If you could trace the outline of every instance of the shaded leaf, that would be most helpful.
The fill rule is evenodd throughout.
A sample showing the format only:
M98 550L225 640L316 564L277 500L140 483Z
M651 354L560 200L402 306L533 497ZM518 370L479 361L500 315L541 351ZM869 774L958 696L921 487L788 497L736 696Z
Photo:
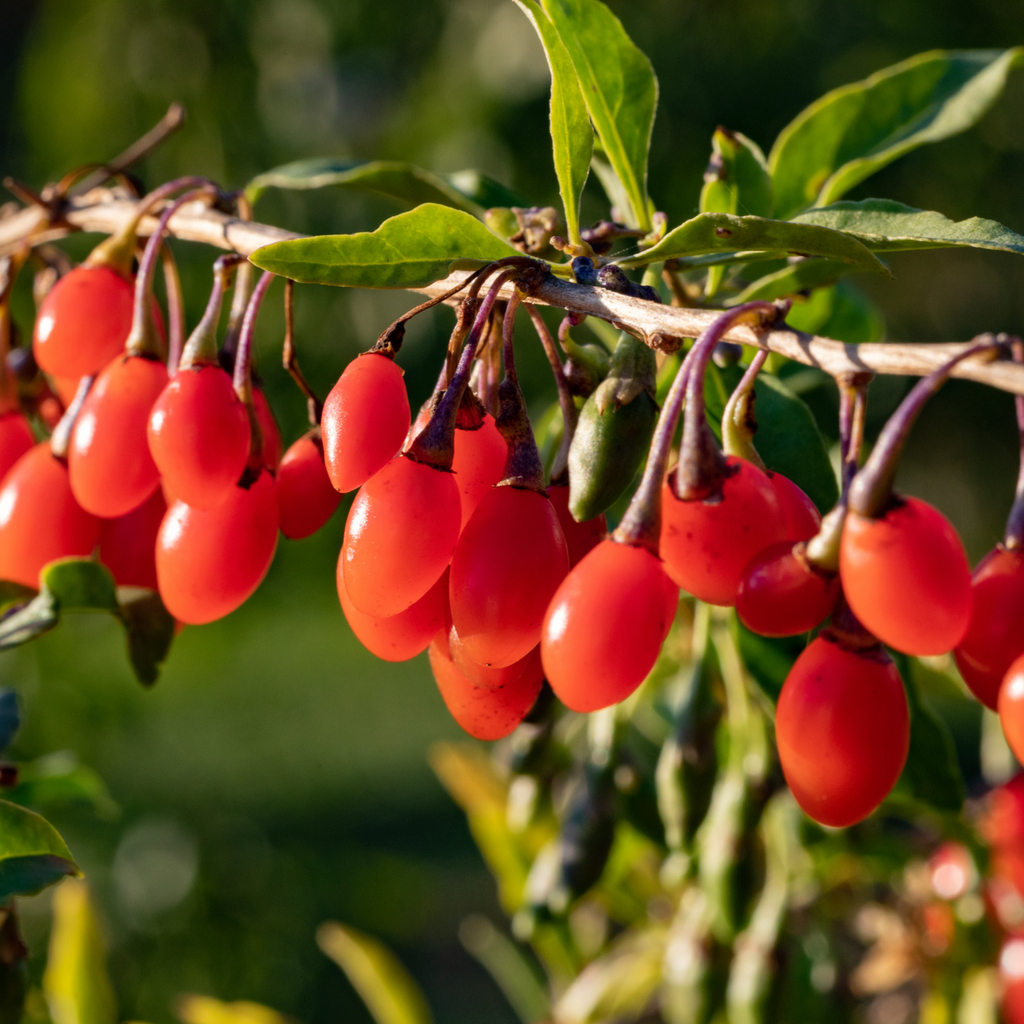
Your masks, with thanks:
M420 287L446 276L452 263L459 260L477 260L487 262L521 253L494 235L479 221L467 213L433 203L427 203L411 211L388 219L375 231L344 235L329 235L287 240L259 248L250 257L254 265L300 282L375 288L409 288Z
M635 267L662 260L712 253L741 251L783 253L810 256L828 256L866 270L872 270L891 276L885 265L860 242L840 232L814 225L780 221L751 216L738 216L722 213L702 213L675 228L653 247L617 261L624 267ZM276 245L290 245L295 243L283 242Z
M47 965L43 978L43 990L53 1024L115 1024L118 1018L115 994L106 967L106 946L88 888L82 881L68 880L55 891L53 903L53 921Z
M30 600L36 594L36 590L12 581L0 580L0 609L11 604Z
M542 42L551 72L550 129L552 138L554 163L562 199L569 241L579 243L579 209L580 197L588 175L593 148L593 131L582 92L572 60L549 17L535 0L515 0L530 19Z
M767 638L751 632L734 615L732 624L741 658L747 670L773 704L777 702L782 687L793 664L806 645L805 637Z
M17 694L14 690L2 689L0 693L0 752L7 748L13 740L20 726L20 716L19 712Z
M849 264L839 260L824 258L810 258L797 261L779 270L759 278L751 283L742 291L728 300L728 305L736 305L755 300L770 301L834 283L842 276L855 270Z
M700 199L700 212L714 212L771 217L773 204L771 180L764 155L756 143L741 134L719 127L712 136L712 157L707 171Z
M71 875L77 874L77 869L73 862L53 855L41 854L29 856L9 858L0 862L0 899L8 900L13 896L31 896Z
M11 896L34 894L65 876L78 873L71 854L61 837L49 822L35 812L0 799L0 904L5 903Z
M611 212L613 219L622 222L628 221L630 217L631 203L629 197L614 170L599 146L595 146L591 162L591 167L600 183L611 207Z
M290 1018L264 1005L248 1001L224 1002L207 996L192 994L183 994L176 1002L175 1009L178 1016L185 1024L289 1024Z
M956 247L971 247L1024 254L1024 237L994 221L975 217L956 222L935 211L922 211L888 199L867 199L860 201L843 201L805 213L796 218L794 222L814 224L842 231L857 238L874 251L887 251Z
M120 587L117 591L121 618L125 625L129 660L139 681L145 685L151 685L156 682L169 654L177 623L166 609L158 593L140 588Z
M7 799L19 805L40 808L65 805L70 803L89 804L102 818L114 818L119 812L118 806L111 796L102 778L92 769L79 763L70 750L47 755L32 762L19 765L18 784L4 793Z
M803 111L778 137L768 160L774 187L776 216L788 218L812 205L826 205L841 197L845 192L897 158L925 143L936 142L968 129L984 115L1004 88L1010 70L1021 62L1021 48L1007 50L929 51L878 72L864 80L831 91Z
M633 226L649 229L651 225L647 196L647 170L648 154L658 96L657 80L649 60L632 42L618 18L599 0L543 0L543 5L572 60L585 102L607 159L621 182L628 199Z
M485 174L474 169L467 169L462 171L454 172L443 176L451 185L483 209L494 207L529 206L529 202L518 193Z
M355 930L329 921L317 929L317 941L321 950L341 967L363 1000L377 1024L429 1024L432 1020L431 1013L418 986L394 955L380 942Z

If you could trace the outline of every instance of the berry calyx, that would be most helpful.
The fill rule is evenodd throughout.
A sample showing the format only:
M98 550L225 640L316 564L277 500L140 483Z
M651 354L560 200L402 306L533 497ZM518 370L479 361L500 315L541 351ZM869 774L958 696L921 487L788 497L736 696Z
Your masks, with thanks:
M160 594L167 609L177 620L190 624L201 624L215 621L236 609L254 593L270 567L278 538L277 500L274 478L261 467L254 479L238 484L220 504L211 509L195 509L177 500L169 508L161 524L156 543L156 567Z
M777 707L775 725L780 761L787 783L800 806L815 822L834 827L847 827L867 817L891 791L903 768L909 748L910 730L906 696L897 668L881 646L860 647L846 644L829 630L813 641L796 660L782 688Z
M58 558L90 556L99 538L100 521L80 506L72 493L65 462L53 454L49 444L42 443L34 446L18 460L7 475L0 490L0 578L38 589L40 571L48 563Z
M448 595L448 582L447 571L417 602L398 614L384 619L366 615L355 608L348 595L344 582L343 561L339 559L336 576L339 599L345 618L356 637L368 651L385 661L398 662L409 660L422 652L445 625Z
M291 445L281 460L277 474L277 493L280 527L283 534L290 539L302 539L319 531L331 517L341 500L341 495L333 488L326 469L319 428L315 427Z
M168 504L158 487L151 497L136 509L120 517L102 520L99 535L99 559L111 572L118 586L139 587L154 590L158 588L155 557L156 539Z

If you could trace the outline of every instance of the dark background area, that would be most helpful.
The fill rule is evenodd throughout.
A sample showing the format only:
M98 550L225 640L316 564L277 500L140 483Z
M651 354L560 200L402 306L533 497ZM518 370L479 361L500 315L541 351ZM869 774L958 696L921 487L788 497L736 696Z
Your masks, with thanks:
M27 720L16 751L23 759L67 749L103 776L122 812L108 821L72 808L53 815L100 897L109 929L122 1019L171 1021L173 997L182 990L264 1002L307 1022L369 1019L339 971L314 947L315 926L332 917L376 934L395 947L426 990L439 1022L514 1020L494 985L457 944L457 924L471 910L499 916L492 886L461 817L430 774L425 754L433 740L457 738L422 659L388 666L361 651L338 609L332 577L346 506L327 528L307 542L282 542L270 576L253 601L223 622L183 632L159 686L144 693L129 676L116 624L82 616L26 648L0 656L0 684L20 689ZM558 201L547 133L547 69L531 28L511 0L83 0L0 3L0 171L39 187L79 164L112 156L149 127L175 98L188 105L189 124L138 169L148 184L200 172L233 189L273 165L308 156L407 159L441 173L475 166L539 204ZM1005 47L1024 41L1024 7L995 0L720 0L615 0L610 4L654 63L662 87L650 172L651 194L673 224L695 212L712 130L719 124L744 132L768 150L779 129L822 92L931 47ZM899 483L950 514L976 559L999 537L1016 476L1016 440L1009 397L956 382L930 404L910 443ZM851 198L880 194L957 219L979 215L1024 232L1024 75L1018 73L997 107L971 133L913 154L859 187ZM942 252L894 257L895 282L862 282L885 314L890 340L963 340L982 330L1024 331L1024 264L1009 255ZM406 294L299 288L296 339L309 377L324 395L346 362L413 300ZM353 192L267 193L256 218L304 232L368 230L401 207ZM261 370L288 443L304 430L304 402L279 369L280 293L274 288L260 323ZM401 356L415 407L432 385L451 315L440 311L415 322ZM177 244L192 325L205 303L212 254L199 246ZM48 919L46 896L26 902L26 927L40 971ZM539 409L552 390L538 354L524 368L526 390ZM874 400L875 424L901 393L891 384ZM606 213L593 181L585 194L585 219ZM24 291L16 308L22 331L30 331L32 309ZM68 243L80 257L96 239Z

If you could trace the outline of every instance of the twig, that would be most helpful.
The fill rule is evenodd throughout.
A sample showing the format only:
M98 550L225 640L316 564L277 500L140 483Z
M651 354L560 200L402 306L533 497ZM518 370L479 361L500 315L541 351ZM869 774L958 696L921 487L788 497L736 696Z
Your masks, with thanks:
M889 375L926 376L968 346L968 342L936 343L877 343L849 344L785 328L757 334L747 326L736 326L725 334L725 340L766 348L805 365L820 368L831 375L869 371ZM654 345L663 337L694 338L713 322L722 310L680 308L654 303L604 289L548 278L532 292L525 301L558 307L571 312L600 317ZM302 236L273 226L246 221L196 203L179 210L169 222L168 235L248 254L265 244ZM64 216L68 228L109 234L118 230L131 218L135 202L112 198L108 192L94 192L70 202ZM952 376L973 380L1015 394L1024 394L1024 366L1007 361L987 362L981 356L957 365ZM46 211L31 207L0 221L0 257L20 245L22 240L40 230L46 221ZM416 291L434 298L455 286L471 272L460 271ZM152 233L158 220L155 216L143 218L139 234ZM508 284L499 298L510 299L514 285Z

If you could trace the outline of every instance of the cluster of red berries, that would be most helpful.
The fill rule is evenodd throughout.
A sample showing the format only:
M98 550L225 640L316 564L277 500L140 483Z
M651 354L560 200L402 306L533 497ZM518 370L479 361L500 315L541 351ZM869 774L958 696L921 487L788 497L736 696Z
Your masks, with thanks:
M120 586L156 589L169 612L182 624L213 622L238 607L255 591L271 564L280 530L290 537L306 536L322 526L341 500L328 481L316 429L299 440L282 456L280 435L265 395L249 381L249 355L256 314L271 277L267 274L254 289L234 354L234 377L219 362L216 337L222 297L237 257L221 257L207 313L183 348L172 339L168 355L162 318L152 295L152 275L164 225L178 202L164 213L160 230L150 238L137 275L131 271L135 229L101 245L85 263L60 277L39 304L31 345L35 363L69 403L51 438L38 442L24 414L16 408L0 416L0 577L35 589L43 566L57 558L98 556Z

